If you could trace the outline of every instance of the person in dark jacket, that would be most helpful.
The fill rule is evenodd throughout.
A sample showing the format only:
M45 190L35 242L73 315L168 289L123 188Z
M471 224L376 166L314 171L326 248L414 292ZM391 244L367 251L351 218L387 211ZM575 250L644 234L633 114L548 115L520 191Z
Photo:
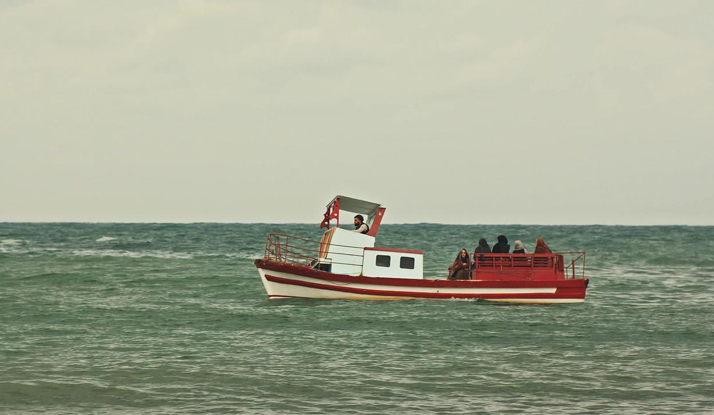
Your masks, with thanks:
M491 253L491 249L487 242L486 238L481 238L479 241L478 247L476 248L474 252L477 253Z
M492 253L505 254L511 253L510 252L510 246L507 239L505 235L499 235L497 244L494 245L492 249Z
M483 254L487 253L491 253L491 249L487 242L488 241L484 238L479 239L479 244L474 251L474 261L478 260L483 262L485 258ZM477 255L480 254L482 255Z
M448 278L450 280L468 280L471 267L471 261L470 256L464 247L457 256L452 265L451 273Z
M363 234L367 234L369 231L369 226L364 222L364 218L363 216L358 214L354 218L355 232Z

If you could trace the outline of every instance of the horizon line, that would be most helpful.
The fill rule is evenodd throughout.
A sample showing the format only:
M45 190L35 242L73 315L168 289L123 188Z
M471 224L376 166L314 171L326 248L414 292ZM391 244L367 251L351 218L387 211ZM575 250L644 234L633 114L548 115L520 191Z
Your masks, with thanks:
M308 225L313 224L318 227L320 223L308 222L239 222L217 221L192 221L170 222L148 221L0 221L0 224L155 224L180 225L203 224L270 225ZM574 223L549 224L543 223L454 223L432 222L402 222L400 223L394 223L382 224L387 226L394 225L431 225L454 226L608 226L615 227L619 226L624 227L668 227L675 226L698 227L714 227L714 224L683 224L679 223L663 224L627 224L617 223L613 224L601 223L578 224Z

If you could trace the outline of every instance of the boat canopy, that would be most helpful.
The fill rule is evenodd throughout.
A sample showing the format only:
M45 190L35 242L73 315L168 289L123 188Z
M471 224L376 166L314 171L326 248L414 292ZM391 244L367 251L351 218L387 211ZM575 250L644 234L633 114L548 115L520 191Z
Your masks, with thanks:
M331 208L338 200L340 209L364 215L373 216L381 205L378 203L370 202L349 197L346 196L338 195L326 206Z
M341 195L337 195L328 205L320 228L330 228L330 220L337 219L337 226L339 226L340 220L339 215L342 210L366 216L365 221L370 228L368 235L375 237L386 208L381 205L381 204L358 199Z

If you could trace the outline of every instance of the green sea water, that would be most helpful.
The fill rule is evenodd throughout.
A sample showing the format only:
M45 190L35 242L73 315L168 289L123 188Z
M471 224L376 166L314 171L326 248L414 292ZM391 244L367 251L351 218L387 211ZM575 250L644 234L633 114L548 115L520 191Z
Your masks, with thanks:
M20 224L0 223L0 413L131 413L154 414L187 413L481 413L714 413L714 227L505 226L383 225L376 243L382 246L424 250L426 278L440 278L461 247L473 250L481 236L493 243L499 233L524 242L530 251L536 238L542 236L555 251L587 250L587 275L591 280L585 304L563 305L508 305L478 301L386 301L268 300L252 261L262 256L266 235L271 229L318 239L321 232L317 225L231 224Z

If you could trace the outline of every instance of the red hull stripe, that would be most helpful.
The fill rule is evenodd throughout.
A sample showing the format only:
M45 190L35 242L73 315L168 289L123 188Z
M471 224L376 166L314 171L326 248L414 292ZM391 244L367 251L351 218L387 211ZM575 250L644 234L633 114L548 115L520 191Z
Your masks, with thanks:
M530 298L534 299L539 298L585 298L585 289L577 290L569 290L563 292L559 289L554 293L483 294L459 293L410 292L403 291L377 290L323 284L285 278L270 275L266 273L265 278L269 281L282 284L302 286L312 288L366 295L377 296L402 297L437 298L520 298L526 299Z
M335 282L376 285L388 287L417 287L440 288L554 288L563 289L567 288L585 291L589 281L585 279L518 280L464 280L460 281L392 278L381 278L335 274L323 271L318 271L308 267L263 260L255 260L256 266L261 269L279 272L317 279L331 283Z

